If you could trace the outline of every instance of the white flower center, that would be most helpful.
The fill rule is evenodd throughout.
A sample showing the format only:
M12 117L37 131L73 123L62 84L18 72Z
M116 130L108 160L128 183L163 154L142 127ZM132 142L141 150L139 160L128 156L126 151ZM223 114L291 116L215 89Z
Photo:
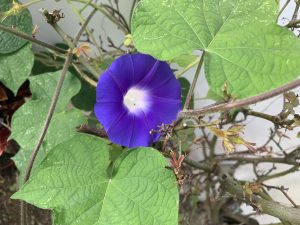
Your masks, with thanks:
M142 110L145 111L148 109L149 105L147 98L148 94L147 91L139 89L135 87L133 87L129 89L125 95L123 101L124 105L127 107L130 112L135 113L136 113Z

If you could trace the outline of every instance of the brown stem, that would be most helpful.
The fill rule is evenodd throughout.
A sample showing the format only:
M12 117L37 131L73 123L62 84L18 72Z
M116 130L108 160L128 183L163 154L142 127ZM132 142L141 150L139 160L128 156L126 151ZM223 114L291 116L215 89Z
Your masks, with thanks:
M294 172L299 171L300 165L296 165L294 166L289 169L282 172L277 173L270 175L259 178L259 181L263 182L268 180L284 176L290 174Z
M245 202L250 205L254 206L258 211L265 213L278 218L283 221L289 222L293 224L299 224L300 218L300 210L296 208L288 207L280 203L273 201L263 199L253 194L251 196L245 193L243 186L233 179L230 175L226 174L221 174L220 178L223 186L227 193Z
M184 162L191 166L204 171L208 172L212 171L212 169L208 164L204 163L200 163L186 157L184 160Z
M274 189L278 190L284 194L285 196L295 208L299 208L298 206L287 193L286 191L289 189L285 188L282 186L279 187L270 185L262 184L264 186L268 189Z
M32 37L25 33L20 31L17 31L16 29L8 27L4 25L0 24L0 30L1 30L8 33L12 34L23 39L31 42L35 44L46 48L52 50L56 52L63 53L63 54L67 53L67 51L63 49L57 47L44 42Z
M287 0L284 5L280 10L277 16L276 20L277 22L280 16L289 4L290 2L290 0Z
M57 84L50 106L41 134L38 140L38 142L33 151L30 157L24 176L24 182L25 182L29 179L32 168L34 162L41 145L42 145L43 141L48 129L57 104L64 80L67 73L73 57L72 48L70 48L68 53L64 64L63 67L60 78ZM78 32L73 42L73 46L75 46L84 30L91 18L94 13L93 11L90 16L87 19Z
M255 96L235 101L222 103L215 105L208 106L201 109L195 110L184 110L180 112L178 117L180 118L197 117L218 112L227 111L235 108L239 108L259 102L273 97L283 93L299 86L300 86L300 79L294 81L284 85L265 93Z

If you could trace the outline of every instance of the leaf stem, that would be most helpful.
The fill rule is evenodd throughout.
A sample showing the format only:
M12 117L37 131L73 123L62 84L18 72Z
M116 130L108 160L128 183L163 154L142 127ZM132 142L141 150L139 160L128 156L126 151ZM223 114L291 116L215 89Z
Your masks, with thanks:
M74 63L72 63L72 65L79 74L82 79L89 84L94 87L95 87L97 86L97 82L90 78L88 75L84 74L84 73L79 67L79 66Z
M130 23L131 26L132 18L133 14L135 6L136 6L137 0L133 0L133 2L131 8L129 17Z
M185 110L189 109L190 104L192 99L192 97L194 94L195 89L197 82L198 79L201 71L202 65L203 65L205 52L203 52L201 56L200 60L198 64L194 78L190 88L188 94L186 98L186 101L184 105L183 110Z
M197 57L197 60L196 60L189 64L189 65L179 72L178 71L178 75L177 73L176 75L177 80L179 78L186 72L192 68L199 63L199 59Z

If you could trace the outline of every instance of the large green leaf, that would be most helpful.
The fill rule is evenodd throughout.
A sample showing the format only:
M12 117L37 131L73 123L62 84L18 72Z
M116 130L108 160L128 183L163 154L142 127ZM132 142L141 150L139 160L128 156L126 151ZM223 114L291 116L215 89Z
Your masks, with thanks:
M235 97L245 97L264 92L296 78L300 73L300 43L293 33L275 23L277 5L274 0L218 0L214 1L208 0L142 0L136 8L133 18L132 27L134 42L138 50L152 55L162 60L170 60L180 55L190 53L195 50L202 50L206 51L205 60L205 73L211 88L215 93L220 93L224 83L228 83L228 92Z
M31 44L28 44L19 50L15 52L10 54L2 55L0 53L0 80L4 85L10 89L15 93L17 92L19 88L30 75L34 60L34 58L33 54L31 50Z
M21 158L29 155L36 144L43 127L55 88L59 78L61 71L53 73L48 73L32 77L30 77L30 88L32 92L32 99L23 106L14 114L12 122L12 131L11 138L16 140L22 148L19 153ZM45 138L43 145L43 153L46 153L48 149L52 149L56 145L72 137L74 134L75 127L87 121L82 112L76 109L72 109L67 111L65 109L70 100L80 89L80 82L76 77L69 73L68 73L64 82L57 106ZM24 169L27 161L17 160L19 162L18 167L22 172Z
M54 224L65 225L143 225L178 225L178 191L175 177L172 171L165 168L168 164L166 159L156 150L149 148L142 148L130 150L122 155L116 163L113 170L108 170L109 164L109 151L111 147L106 140L87 135L81 134L66 142L62 143L54 148L40 165L37 172L30 179L12 198L17 199L22 199L41 208L49 208L54 210Z
M33 25L32 22L32 18L30 13L28 9L23 9L19 14L15 15L8 16L2 23L0 20L0 23L10 27L13 27L18 30L26 33L31 34ZM28 42L23 39L19 38L14 35L10 34L6 32L0 31L0 54L5 54L13 52L17 50L27 43ZM2 11L2 13L7 11L11 8L13 0L1 0L0 3L0 14Z

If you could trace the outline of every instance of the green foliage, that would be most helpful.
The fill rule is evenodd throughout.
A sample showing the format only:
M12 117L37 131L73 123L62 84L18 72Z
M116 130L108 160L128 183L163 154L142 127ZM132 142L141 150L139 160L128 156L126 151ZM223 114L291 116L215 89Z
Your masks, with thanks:
M78 134L73 138L55 147L40 165L37 173L11 198L24 200L39 207L54 209L54 223L62 225L78 224L91 225L99 224L108 225L174 225L178 224L178 191L175 177L172 171L165 168L168 164L166 160L159 152L149 148L142 148L130 150L123 154L115 164L112 173L108 173L107 169L110 163L109 152L112 147L105 140L84 134Z
M16 157L19 159L26 155L26 160L16 160L20 163L16 164L22 172L28 160L28 156L36 144L43 127L50 105L53 93L61 72L61 71L53 73L48 73L32 77L30 77L30 87L32 94L32 99L22 107L14 114L12 122L12 133L11 138L16 140L22 148L18 154L23 154ZM86 119L80 110L75 109L65 110L67 105L72 97L80 90L80 83L78 79L69 73L64 82L59 100L46 136L44 140L43 147L45 151L66 140L73 136L75 127L83 123L86 123Z
M184 152L184 151L191 150L191 146L194 141L196 137L195 132L195 128L187 128L189 129L184 129L176 131L174 131L173 136L171 139L173 142L174 140L173 144L175 148L180 149ZM188 126L192 126L195 124L191 121L186 120L181 123L184 123L188 125Z
M207 99L213 99L211 100L219 101L219 102L223 100L224 102L224 97L220 94L215 93L212 89L209 89L206 96Z
M0 80L4 85L10 89L15 93L17 92L19 88L30 75L33 64L34 58L33 54L31 50L31 44L28 44L19 50L13 53L5 55L0 55Z
M162 60L170 60L184 54L189 54L195 50L202 50L206 51L205 60L205 73L210 86L213 92L220 94L224 83L228 83L228 93L235 97L243 98L270 90L296 78L300 72L299 66L300 60L300 43L293 33L277 25L275 21L278 6L274 0L251 0L247 1L237 0L221 0L217 1L205 0L142 0L137 7L133 16L132 29L135 46L138 50L152 55Z
M81 79L81 88L77 95L74 96L71 101L76 108L81 109L87 111L93 111L94 109L94 105L96 101L96 88L92 86L86 82ZM69 71L76 75L79 79L80 77L80 76L74 68L70 68Z
M191 86L189 81L185 78L182 77L177 80L180 82L181 88L181 107L183 108L189 91L190 87ZM190 109L193 109L194 107L194 97L193 95L192 100L190 104Z
M179 56L170 61L179 65L180 67L184 68L188 67L191 64L195 62L198 58L196 55L186 54Z
M19 14L15 15L11 15L6 18L1 22L0 20L0 23L10 27L14 27L18 30L26 33L31 34L33 25L32 22L32 18L30 13L28 9L23 9ZM0 31L0 54L4 54L11 53L17 50L23 46L28 42L23 39L19 38L11 34L5 33L7 32ZM12 4L13 0L1 0L0 3L0 13L6 12L11 9Z

